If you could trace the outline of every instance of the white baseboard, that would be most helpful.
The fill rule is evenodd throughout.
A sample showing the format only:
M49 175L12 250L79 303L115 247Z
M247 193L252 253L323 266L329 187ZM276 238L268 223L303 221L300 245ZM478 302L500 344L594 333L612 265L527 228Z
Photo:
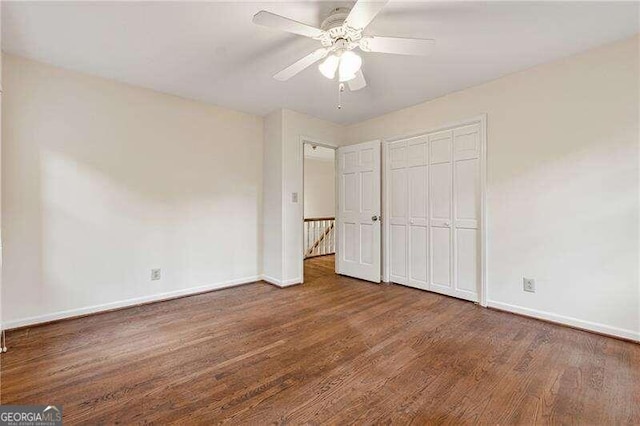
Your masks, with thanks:
M263 281L281 288L290 286L302 283L302 280L299 278L287 280L281 280L271 277L267 275L262 275L261 278Z
M286 287L302 283L301 279L297 278L283 281L264 275L258 275L201 286L184 289L104 304L62 311L38 316L6 321L1 326L6 330L26 326L30 326L57 320L139 305L144 303L157 302L200 293L251 283L262 280L279 287ZM488 307L549 321L587 330L640 342L640 332L624 329L547 312L495 301L487 301Z
M640 342L640 332L610 326L599 323L592 322L552 313L500 302L492 301L487 301L487 306L493 308L543 320L566 325L577 328Z
M302 279L300 278L294 278L296 279L285 280L282 284L283 287L294 286L292 285L302 284Z
M281 280L263 274L261 277L262 280L270 284L280 287L282 286L281 281Z
M62 319L69 318L138 305L146 303L163 301L185 296L251 283L261 280L261 276L257 275L248 277L195 287L141 297L103 304L68 310L37 316L6 321L2 325L5 330L26 326L34 325Z

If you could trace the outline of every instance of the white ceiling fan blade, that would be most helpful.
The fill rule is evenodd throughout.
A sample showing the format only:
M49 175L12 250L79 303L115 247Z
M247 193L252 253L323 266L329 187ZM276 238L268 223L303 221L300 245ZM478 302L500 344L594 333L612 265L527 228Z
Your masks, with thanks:
M381 0L377 1L365 0L358 0L351 10L345 21L347 25L354 29L364 29L375 17L386 4L390 0Z
M327 54L328 50L324 48L320 48L306 56L274 75L274 79L281 81L285 81L289 79L313 64L318 61L324 58Z
M265 26L300 35L312 38L317 38L323 35L324 31L306 24L263 10L254 15L253 19L253 23L260 25Z
M397 54L422 56L430 54L436 41L432 39L401 38L391 37L383 37L373 36L364 38L360 41L360 46L363 51L370 52Z
M348 84L350 91L356 91L361 89L365 87L367 84L361 69L356 74L355 78L351 80L349 80L347 84Z

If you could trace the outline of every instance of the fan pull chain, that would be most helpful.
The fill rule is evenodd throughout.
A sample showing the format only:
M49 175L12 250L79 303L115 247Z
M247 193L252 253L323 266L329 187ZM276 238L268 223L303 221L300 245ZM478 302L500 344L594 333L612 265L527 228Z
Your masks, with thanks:
M340 83L339 85L338 96L338 102L337 109L342 109L341 100L341 96L344 91L345 91L345 87L344 83Z

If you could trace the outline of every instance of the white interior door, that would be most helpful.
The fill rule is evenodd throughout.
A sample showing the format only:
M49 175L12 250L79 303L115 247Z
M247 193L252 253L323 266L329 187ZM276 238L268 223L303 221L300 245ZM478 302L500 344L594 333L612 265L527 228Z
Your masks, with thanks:
M380 184L381 180L380 169L380 141L374 141L338 148L337 152L338 158L338 213L336 218L338 230L337 269L338 273L378 283L381 281L381 238L380 215L381 198Z

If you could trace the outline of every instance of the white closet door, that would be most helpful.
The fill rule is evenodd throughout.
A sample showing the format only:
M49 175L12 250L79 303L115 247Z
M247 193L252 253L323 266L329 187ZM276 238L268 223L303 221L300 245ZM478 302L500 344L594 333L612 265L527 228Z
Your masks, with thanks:
M394 142L389 145L387 166L389 207L388 217L389 265L389 277L391 282L408 285L408 258L407 253L408 231L407 208L409 200L407 189L407 140Z
M453 295L452 274L452 234L451 230L452 212L452 149L453 131L445 131L429 135L430 159L430 207L429 215L430 237L430 254L429 259L430 279L429 286L430 290L446 294Z
M480 236L479 232L480 214L480 125L470 125L453 130L454 170L454 256L455 261L454 276L454 287L456 296L469 300L478 301L480 278Z
M408 285L426 290L429 289L428 278L428 199L429 190L428 185L428 169L429 147L427 135L407 140L407 170L408 192Z
M388 205L388 217L389 279L393 282L478 302L481 279L481 237L480 232L481 214L480 210L481 202L481 124L473 124L390 143L387 152L386 174Z
M388 178L389 216L389 275L390 281L423 289L429 289L427 272L428 254L428 142L427 135L391 143L388 148L387 174Z

